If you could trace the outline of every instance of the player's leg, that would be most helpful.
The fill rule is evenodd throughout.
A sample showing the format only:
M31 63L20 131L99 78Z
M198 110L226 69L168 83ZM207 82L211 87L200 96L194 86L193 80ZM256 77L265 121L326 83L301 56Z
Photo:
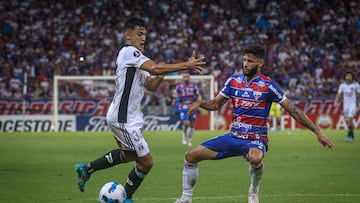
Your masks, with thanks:
M183 129L182 138L182 144L186 145L188 143L187 138L187 131L188 127L189 123L188 125L187 113L187 109L181 109L180 112L180 118L182 122L182 131Z
M234 156L241 156L247 153L248 149L245 147L246 143L243 143L243 140L234 137L231 133L227 133L227 134L213 138L204 142L199 146L192 150L186 153L185 157L183 170L182 177L182 186L183 188L182 193L182 197L175 202L178 203L192 203L192 198L193 190L198 177L198 171L199 171L197 163L203 160L218 160Z
M196 118L196 114L191 115L188 119L189 119L189 126L187 132L187 134L188 146L192 146L192 139L194 132L194 123Z
M132 169L128 175L127 180L125 185L125 189L127 194L127 199L132 199L132 197L135 192L139 187L142 182L146 176L150 171L153 165L153 161L152 157L150 153L149 153L144 156L136 158L136 166Z
M194 187L198 177L199 171L197 163L203 160L207 160L216 158L217 152L205 147L200 145L193 149L187 152L186 151L185 157L182 175L182 194L181 198L178 199L174 202L179 203L191 203L192 201L192 197L194 189Z
M354 141L354 128L353 119L356 114L356 106L354 105L352 106L348 106L345 108L344 106L344 116L346 120L346 122L348 129L347 136L345 140L348 142L350 142Z
M249 169L250 179L251 181L248 193L248 202L251 203L258 203L259 201L258 195L259 191L259 186L261 178L262 178L264 166L262 159L263 159L263 152L261 149L255 148L250 148L250 149L247 155L247 159L249 160L250 164Z
M281 109L282 108L278 107L275 113L276 125L276 130L281 130Z
M346 121L348 129L348 131L346 141L350 142L354 141L354 129L353 118L351 117L349 117Z
M190 123L190 122L186 117L186 120L183 120L183 144L188 144L189 142L189 133L191 132L189 132L191 128Z
M125 146L129 145L123 142L125 134L128 135L127 131L119 127L119 124L111 123L113 122L108 122L110 128L114 134L115 139L119 147L119 148L115 149L96 159L86 164L82 163L78 163L75 167L77 174L79 191L84 192L86 183L89 179L92 173L96 171L105 169L122 163L126 163L134 160L136 154L132 148L127 147ZM124 152L128 152L126 157Z

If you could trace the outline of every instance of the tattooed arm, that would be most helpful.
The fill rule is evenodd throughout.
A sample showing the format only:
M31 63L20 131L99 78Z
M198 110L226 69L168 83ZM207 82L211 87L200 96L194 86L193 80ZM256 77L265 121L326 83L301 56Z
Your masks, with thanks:
M288 99L285 99L281 104L282 107L297 121L315 133L319 142L325 147L334 150L335 146L328 137L327 137L322 133L320 129L301 109L296 106Z

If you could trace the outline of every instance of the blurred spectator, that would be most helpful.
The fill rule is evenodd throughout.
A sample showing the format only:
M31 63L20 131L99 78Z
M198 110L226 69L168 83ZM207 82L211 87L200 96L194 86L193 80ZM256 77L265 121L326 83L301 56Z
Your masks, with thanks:
M30 79L34 78L38 84L30 87L28 97L52 97L52 79L54 75L112 75L115 70L115 55L124 42L121 26L129 16L141 16L149 24L148 37L152 39L146 46L146 54L156 61L169 62L186 59L193 50L206 58L208 65L208 74L215 75L221 87L230 74L241 71L241 53L243 45L255 42L265 44L268 49L268 62L264 72L284 87L297 90L293 97L306 97L319 96L333 98L335 93L333 87L341 78L345 70L346 64L352 64L355 76L360 77L359 59L360 31L360 3L354 0L314 1L308 0L291 2L278 0L241 1L237 0L220 1L186 0L170 1L153 0L145 1L54 1L13 0L15 1L0 1L0 75L4 78L3 82L15 92L22 89L25 70ZM163 87L153 98L164 98L166 103L172 94ZM73 95L83 95L83 88L72 88ZM1 90L0 98L4 98L9 94ZM303 72L308 73L311 78L301 76Z

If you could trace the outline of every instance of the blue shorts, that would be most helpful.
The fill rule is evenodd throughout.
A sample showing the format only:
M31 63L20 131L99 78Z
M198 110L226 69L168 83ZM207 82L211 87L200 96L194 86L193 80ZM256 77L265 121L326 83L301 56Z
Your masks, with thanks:
M229 133L213 138L202 143L200 144L203 146L210 149L215 151L218 152L217 156L213 159L217 160L235 156L243 156L246 160L246 156L251 148L257 148L259 149L263 152L264 156L267 149L267 143L264 141L260 139L243 139L235 137L230 131Z
M180 117L181 121L190 120L188 121L194 122L196 119L196 114L198 113L195 113L189 116L187 115L188 111L188 109L181 109L180 111L179 109L180 115Z

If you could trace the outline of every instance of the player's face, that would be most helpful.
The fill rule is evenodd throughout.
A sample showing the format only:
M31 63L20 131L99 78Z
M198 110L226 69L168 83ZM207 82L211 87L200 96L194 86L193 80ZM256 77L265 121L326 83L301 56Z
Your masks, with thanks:
M255 57L253 54L245 54L243 58L243 71L244 75L251 79L255 77L260 74L260 66L261 68L263 64L263 60Z
M130 45L135 47L141 51L144 51L144 47L146 39L147 30L143 27L139 26L136 26L135 29L126 31L125 33L126 37L126 41L127 45Z
M345 79L347 83L351 83L353 80L353 75L349 73L348 72L345 76Z
M183 76L183 80L185 84L188 84L190 81L190 75L188 73L184 73Z

